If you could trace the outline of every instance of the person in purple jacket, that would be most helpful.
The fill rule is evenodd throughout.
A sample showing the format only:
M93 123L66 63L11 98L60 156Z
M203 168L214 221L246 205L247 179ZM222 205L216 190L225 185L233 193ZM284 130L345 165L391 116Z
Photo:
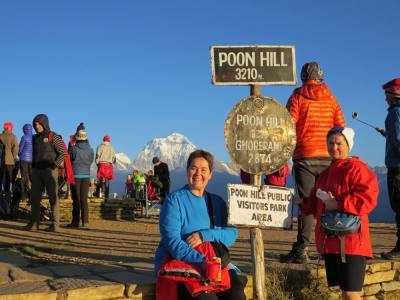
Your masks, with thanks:
M18 153L20 161L21 183L21 199L24 200L27 198L30 193L31 186L32 166L32 125L28 123L23 126L23 131L24 135L21 138L19 146L19 153Z

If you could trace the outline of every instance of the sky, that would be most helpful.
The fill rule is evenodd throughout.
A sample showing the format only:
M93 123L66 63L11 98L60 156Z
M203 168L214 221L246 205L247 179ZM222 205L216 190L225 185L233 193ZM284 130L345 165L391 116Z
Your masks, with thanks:
M349 127L354 127L356 134L355 145L351 154L357 155L372 166L384 166L384 139L372 129L352 119L352 112L358 112L359 119L383 128L387 110L382 84L400 75L398 16L400 5L399 0L274 1L248 0L195 1L61 0L24 0L8 1L0 0L0 124L10 120L19 139L22 134L22 126L39 113L48 114L52 129L66 137L74 133L78 124L84 121L92 147L97 147L105 134L111 135L111 142L118 152L123 152L133 159L151 139L178 132L186 136L198 147L207 149L224 161L229 160L224 138L224 122L235 104L250 94L249 86L212 86L211 79L210 45L293 45L296 50L297 75L305 62L314 60L321 64L325 74L325 81L340 103ZM262 86L261 94L273 97L285 105L295 86Z

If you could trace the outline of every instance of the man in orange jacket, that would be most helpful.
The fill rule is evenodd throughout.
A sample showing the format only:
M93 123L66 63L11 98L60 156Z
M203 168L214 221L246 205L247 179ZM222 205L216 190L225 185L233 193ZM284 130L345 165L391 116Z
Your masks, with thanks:
M309 62L303 65L301 72L301 79L304 84L300 87L295 89L286 106L296 126L297 143L293 156L293 170L297 191L300 197L306 203L310 195L311 190L314 186L319 174L330 165L331 161L327 150L326 141L326 135L331 128L338 126L344 127L346 126L343 114L340 105L325 83L322 83L324 75L320 65L315 62ZM313 228L314 218L312 214L308 215L302 215L299 212L298 221L298 231L297 240L293 245L292 250L286 255L281 256L281 262L300 263L306 263L308 260L307 247L309 245Z

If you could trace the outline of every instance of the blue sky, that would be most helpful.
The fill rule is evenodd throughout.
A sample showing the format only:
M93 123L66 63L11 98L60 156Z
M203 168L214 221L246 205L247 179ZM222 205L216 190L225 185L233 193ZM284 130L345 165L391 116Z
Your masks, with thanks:
M21 127L39 113L48 113L52 129L66 137L74 132L80 120L85 122L92 146L97 146L104 134L109 134L117 151L126 153L133 159L149 140L176 132L184 134L197 146L211 150L219 159L228 160L223 133L223 123L236 102L249 95L249 86L211 86L210 47L214 45L295 45L298 74L303 63L312 60L320 61L326 75L326 82L340 102L348 125L356 130L356 141L352 153L359 156L373 166L384 164L384 139L369 128L352 120L351 112L358 111L360 119L382 127L387 111L381 86L385 82L400 75L398 17L400 1L320 1L207 1L128 1L124 0L6 1L0 0L0 122L13 121L18 138L22 133ZM284 105L295 86L262 86L262 94L272 96Z

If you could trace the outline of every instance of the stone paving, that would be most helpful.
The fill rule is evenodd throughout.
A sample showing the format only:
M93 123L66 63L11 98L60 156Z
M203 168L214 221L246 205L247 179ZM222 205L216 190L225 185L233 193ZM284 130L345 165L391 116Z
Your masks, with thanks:
M149 271L139 271L117 266L91 265L86 265L82 266L69 264L49 264L39 267L35 266L31 267L29 261L20 254L13 250L3 249L0 252L0 300L29 299L55 299L59 300L66 299L115 299L139 297L147 285L148 290L151 290L155 279Z
M43 231L33 232L28 232L22 229L25 222L19 221L0 221L0 300L31 299L52 299L61 300L82 299L86 300L97 299L154 299L154 286L153 263L154 251L159 239L156 221L125 222L113 221L93 223L91 230L74 230L68 229L64 226L59 234L51 235ZM264 233L266 264L272 265L280 253L289 251L297 231L266 230ZM391 247L395 238L395 229L393 225L381 225L375 224L371 230L374 247L374 254L378 257L381 250L387 251ZM248 229L241 229L238 241L232 249L232 257L240 266L242 270L249 272L249 256ZM35 255L28 255L20 251L20 245L29 245L48 255L47 260L35 259ZM62 256L69 259L59 261L58 256Z

